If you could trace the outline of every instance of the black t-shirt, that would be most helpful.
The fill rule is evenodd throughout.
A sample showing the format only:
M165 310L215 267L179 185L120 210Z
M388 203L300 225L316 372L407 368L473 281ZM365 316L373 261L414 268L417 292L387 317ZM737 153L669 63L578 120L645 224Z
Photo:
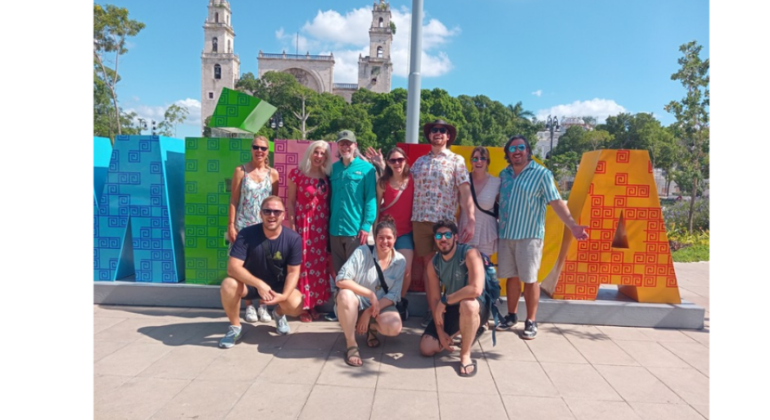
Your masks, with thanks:
M230 252L230 256L244 261L244 266L251 274L264 281L275 291L282 293L286 274L286 266L299 266L302 261L302 240L300 235L290 229L283 227L280 235L274 240L267 239L264 233L263 227L261 223L244 228L239 232ZM283 274L279 281L270 265L274 264L281 269ZM266 240L270 255L265 255L263 244ZM272 260L268 257L272 256Z

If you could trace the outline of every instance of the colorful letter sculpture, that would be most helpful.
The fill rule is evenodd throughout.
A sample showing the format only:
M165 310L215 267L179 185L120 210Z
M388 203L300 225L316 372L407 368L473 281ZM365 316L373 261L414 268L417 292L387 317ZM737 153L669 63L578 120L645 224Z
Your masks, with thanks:
M251 144L253 140L249 138L186 138L185 191L185 268L186 284L219 284L227 275L226 271L228 246L224 237L228 222L228 214L231 195L232 176L236 167L251 160Z
M101 137L94 137L94 214L97 214L99 202L103 191L104 184L106 180L112 153L112 146L109 138Z
M647 151L629 150L601 150L583 154L569 199L569 207L573 216L580 224L589 226L590 239L586 241L576 241L567 229L563 228L563 240L556 264L554 264L540 287L555 299L595 300L600 284L616 284L620 292L639 302L677 304L681 302L663 217Z
M277 108L267 102L253 96L223 87L218 102L210 121L209 126L228 129L236 129L234 131L254 133L258 132L274 113Z
M155 136L122 136L116 137L97 210L94 215L94 279L98 281L115 281L135 274L135 281L140 282L176 283L182 280L180 276L184 261L182 238L183 216L184 143L178 139ZM103 149L97 147L95 138L95 174Z

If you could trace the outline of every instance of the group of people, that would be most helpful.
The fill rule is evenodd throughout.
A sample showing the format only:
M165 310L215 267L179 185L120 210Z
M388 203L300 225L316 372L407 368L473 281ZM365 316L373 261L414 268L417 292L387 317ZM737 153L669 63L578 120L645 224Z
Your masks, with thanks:
M396 146L384 155L370 148L362 156L353 132L345 130L337 134L338 161L332 165L330 144L320 140L310 144L297 168L290 172L286 204L276 195L278 173L267 165L268 141L263 137L254 138L251 162L235 169L227 237L232 244L226 277L221 286L222 303L231 325L218 345L230 349L242 336L240 321L241 299L247 304L246 321L274 321L279 335L291 332L286 316L298 316L304 323L320 317L317 307L333 296L335 307L327 319L338 320L346 339L345 363L355 367L363 364L355 334L365 334L367 347L380 346L380 336L398 336L408 315L408 303L404 297L410 285L413 257L422 259L428 308L419 350L426 357L445 350L454 351L455 337L460 335L460 376L474 376L478 370L469 350L488 317L482 301L485 273L482 255L498 254L498 277L507 278L508 313L496 328L506 331L517 323L518 294L523 283L527 312L522 337L531 340L537 335L536 313L539 296L537 278L543 247L546 205L550 204L578 241L589 238L585 226L577 225L556 189L551 172L532 161L530 145L523 136L512 136L503 147L508 165L497 178L489 174L490 153L482 146L472 150L470 174L463 158L448 149L456 137L456 127L440 119L423 126L423 132L432 150L410 165L406 152ZM374 236L374 246L368 245L370 231ZM285 217L291 230L282 226ZM456 217L459 204L459 226Z

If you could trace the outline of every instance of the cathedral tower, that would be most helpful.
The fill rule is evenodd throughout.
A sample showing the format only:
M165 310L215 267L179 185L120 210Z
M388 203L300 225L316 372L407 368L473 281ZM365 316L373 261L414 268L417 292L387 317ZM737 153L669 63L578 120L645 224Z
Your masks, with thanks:
M382 0L378 3L374 3L372 24L369 31L370 41L369 57L359 57L358 88L364 88L379 93L388 93L391 89L392 63L390 57L393 34L391 27L391 13L389 4Z
M233 53L233 43L235 35L231 25L231 12L229 2L225 0L209 0L208 15L204 25L204 46L201 58L202 69L201 120L202 128L205 124L206 118L212 115L223 87L234 89L239 76L239 56Z

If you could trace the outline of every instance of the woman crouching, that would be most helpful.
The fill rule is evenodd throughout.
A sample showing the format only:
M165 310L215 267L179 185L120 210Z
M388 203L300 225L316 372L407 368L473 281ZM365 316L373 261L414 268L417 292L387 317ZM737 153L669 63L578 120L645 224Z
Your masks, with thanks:
M366 245L358 247L342 267L337 276L336 283L338 290L335 308L346 342L345 362L349 365L358 367L363 364L354 334L367 334L366 342L368 347L378 347L380 343L377 333L387 336L396 336L401 332L402 326L401 320L395 305L400 298L404 273L406 265L405 258L393 249L396 238L396 229L392 218L388 217L377 224L374 231L375 245L373 249ZM378 274L378 267L382 274Z

